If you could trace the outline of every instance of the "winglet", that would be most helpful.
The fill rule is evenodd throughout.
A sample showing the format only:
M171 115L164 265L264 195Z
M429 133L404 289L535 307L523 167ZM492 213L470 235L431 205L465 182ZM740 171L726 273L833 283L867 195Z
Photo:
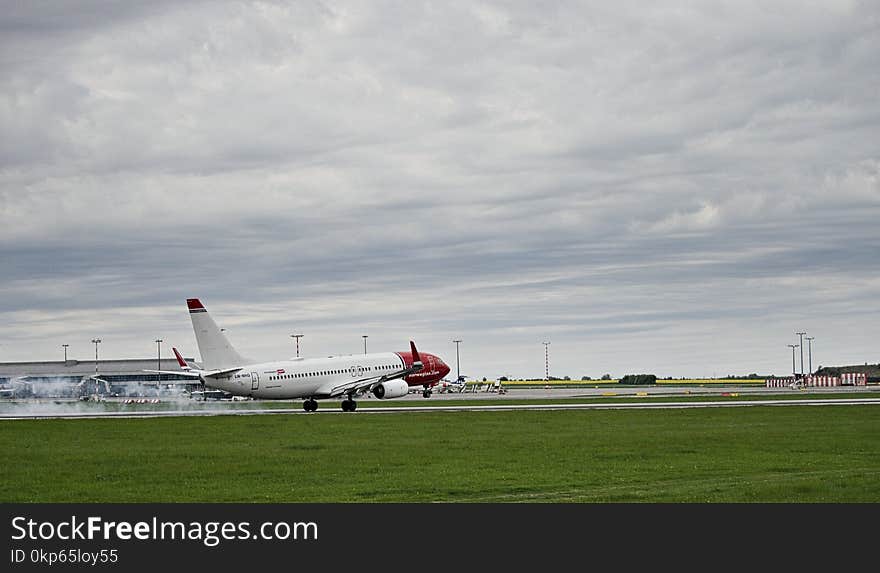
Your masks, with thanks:
M181 355L177 349L173 347L172 349L178 362L179 366L183 369L188 369L190 368L188 364L185 360Z
M419 354L413 341L410 341L412 357L414 362L422 362Z
M187 299L187 305L190 312L196 312L205 311L205 308L198 298L191 299Z

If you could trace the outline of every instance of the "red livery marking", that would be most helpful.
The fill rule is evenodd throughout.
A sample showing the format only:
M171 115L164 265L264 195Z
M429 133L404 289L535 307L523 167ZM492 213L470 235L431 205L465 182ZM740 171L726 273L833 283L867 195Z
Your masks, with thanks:
M204 309L204 307L200 301L200 300L196 298L197 299L187 299L187 303L189 311L190 310L195 310Z
M276 374L284 374L285 372L285 370L283 369L278 369L276 372Z

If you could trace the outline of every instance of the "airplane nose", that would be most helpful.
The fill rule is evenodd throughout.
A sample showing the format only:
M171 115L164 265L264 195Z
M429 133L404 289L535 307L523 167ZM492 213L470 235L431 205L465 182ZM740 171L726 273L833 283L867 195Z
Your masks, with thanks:
M438 358L438 360L440 364L440 373L441 377L445 377L450 371L450 370L449 366L445 364L442 360Z

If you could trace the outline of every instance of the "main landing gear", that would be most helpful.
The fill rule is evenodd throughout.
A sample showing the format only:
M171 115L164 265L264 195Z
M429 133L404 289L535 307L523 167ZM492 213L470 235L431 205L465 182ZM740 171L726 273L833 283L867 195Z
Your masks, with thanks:
M432 394L432 389L431 391L430 387L425 387L423 393L423 397L426 398L430 398Z
M341 402L341 407L343 412L354 412L357 407L357 402L351 398L347 398ZM311 397L303 402L303 409L307 412L315 412L318 407L318 402Z

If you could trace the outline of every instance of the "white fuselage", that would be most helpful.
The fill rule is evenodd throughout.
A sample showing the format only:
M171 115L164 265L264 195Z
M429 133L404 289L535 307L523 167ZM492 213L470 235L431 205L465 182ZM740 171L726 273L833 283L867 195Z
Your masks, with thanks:
M221 377L210 378L206 381L206 385L238 395L262 399L288 399L326 396L333 387L360 379L377 377L397 372L406 367L402 358L397 353L389 352L310 359L295 359L254 364L243 366L241 370Z

